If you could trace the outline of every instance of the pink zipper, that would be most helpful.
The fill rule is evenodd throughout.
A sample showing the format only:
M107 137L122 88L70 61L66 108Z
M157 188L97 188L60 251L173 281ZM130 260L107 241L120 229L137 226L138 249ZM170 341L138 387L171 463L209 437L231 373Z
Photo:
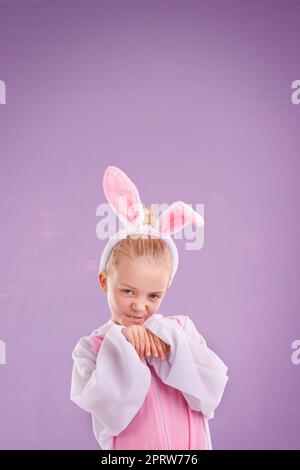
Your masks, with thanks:
M162 405L159 393L158 386L154 374L151 374L154 381L154 385L155 393L157 400L159 410L161 426L163 434L165 448L169 450L170 448L167 432L166 427L166 425L163 412Z

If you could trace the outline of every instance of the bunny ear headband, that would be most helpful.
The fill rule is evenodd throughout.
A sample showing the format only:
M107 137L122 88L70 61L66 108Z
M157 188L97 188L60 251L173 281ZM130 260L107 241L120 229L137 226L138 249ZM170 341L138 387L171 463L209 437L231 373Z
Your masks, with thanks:
M111 251L114 245L129 235L150 235L163 240L169 248L173 258L173 269L171 278L172 280L178 268L178 253L176 245L170 235L177 232L190 223L199 227L204 225L203 217L194 210L188 205L181 201L177 201L173 203L166 209L161 214L155 227L143 223L145 215L143 206L137 188L124 172L114 166L110 166L106 168L103 179L103 187L105 195L110 205L118 217L123 223L126 226L109 239L102 253L99 268L99 272L104 270Z

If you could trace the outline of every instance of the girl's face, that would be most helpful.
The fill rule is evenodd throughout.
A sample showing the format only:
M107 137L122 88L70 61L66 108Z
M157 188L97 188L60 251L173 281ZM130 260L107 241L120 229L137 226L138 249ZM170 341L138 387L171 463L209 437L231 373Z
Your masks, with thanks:
M108 276L99 272L99 280L102 288L107 294L109 307L112 315L111 320L122 326L141 325L155 313L157 312L168 287L170 276L170 272L167 268L151 262L146 257L140 257L135 259L123 259L118 266L112 268Z

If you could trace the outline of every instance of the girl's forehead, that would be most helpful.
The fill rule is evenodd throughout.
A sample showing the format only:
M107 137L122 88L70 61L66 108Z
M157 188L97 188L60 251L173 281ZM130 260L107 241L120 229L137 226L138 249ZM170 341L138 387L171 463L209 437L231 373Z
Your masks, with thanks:
M126 285L139 290L145 290L145 285L147 286L147 290L158 291L162 291L166 289L170 274L169 269L154 262L143 262L139 259L135 260L131 260L126 263L121 263L113 268L113 280L119 284Z
M126 273L137 273L135 272L142 273L152 273L156 274L161 271L162 271L166 268L160 264L154 259L150 259L146 257L139 257L135 258L130 258L132 259L126 258L122 259L115 267L120 275Z

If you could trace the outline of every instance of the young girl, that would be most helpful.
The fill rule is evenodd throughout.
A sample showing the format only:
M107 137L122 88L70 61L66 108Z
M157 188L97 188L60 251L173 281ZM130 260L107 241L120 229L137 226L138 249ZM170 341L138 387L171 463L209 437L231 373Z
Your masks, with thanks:
M190 223L203 226L204 222L201 216L189 206L180 201L172 204L157 219L141 202L138 190L130 179L118 167L108 167L104 175L103 186L105 194L111 206L126 227L110 238L102 253L98 276L100 284L107 296L111 317L109 321L78 341L72 355L74 361L71 388L71 400L85 410L92 413L94 435L103 449L159 450L164 449L212 449L208 422L214 415L214 411L219 404L227 381L227 367L215 353L209 349L189 317L185 315L163 316L157 312L171 284L178 266L178 252L171 235Z

